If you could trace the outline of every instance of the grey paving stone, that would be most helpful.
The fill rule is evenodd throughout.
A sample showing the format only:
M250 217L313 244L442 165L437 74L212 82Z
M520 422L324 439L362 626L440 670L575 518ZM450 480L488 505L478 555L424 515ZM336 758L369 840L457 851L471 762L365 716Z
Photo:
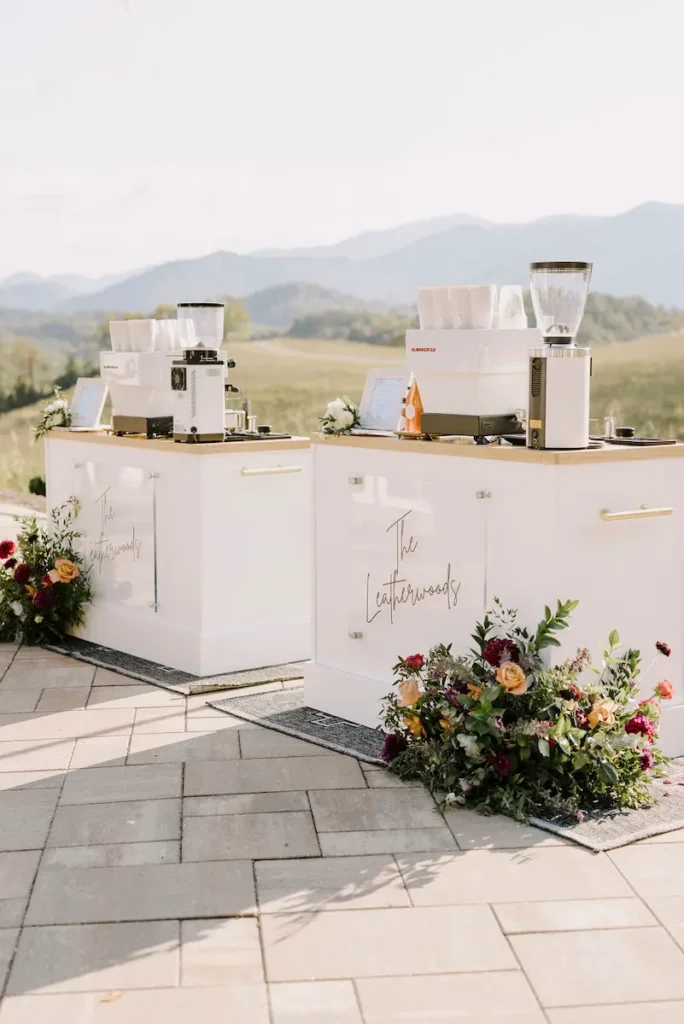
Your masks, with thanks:
M568 844L561 838L536 828L500 815L483 815L466 808L459 808L446 811L443 816L461 849L512 849L545 846L560 846Z
M251 814L191 817L185 820L183 830L182 857L184 861L214 861L224 859L254 859L307 856L318 857L320 852L310 812L266 812Z
M23 918L28 902L28 893L25 897L12 899L0 899L0 928L17 928L21 926Z
M204 1024L270 1024L265 985L228 985L217 988L175 988L123 991L102 994L94 993L72 993L36 996L19 996L6 999L0 1011L0 1024L142 1024L149 1021L161 1021L165 1024L187 1024L191 1021L200 1021Z
M8 852L0 853L0 892L3 900L13 900L17 898L25 898L29 894L40 857L40 851L23 851L21 852Z
M543 1007L576 1006L684 999L684 954L664 929L654 927L538 934L513 935L509 940ZM597 985L597 970L601 976ZM610 970L600 969L609 964Z
M182 695L157 687L139 683L135 686L94 686L88 704L88 710L115 709L158 708L185 709L185 699Z
M658 923L645 905L636 898L612 899L562 900L543 902L512 903L496 904L494 910L505 933L533 933L648 926Z
M241 794L203 797L185 797L183 803L183 813L186 817L210 815L239 814L247 814L282 811L309 811L308 794L300 792L277 792L271 793Z
M0 689L0 714L26 712L33 712L40 695L40 691L33 689L28 689L24 690L20 689L10 690L4 691Z
M255 918L231 918L222 920L186 920L181 922L181 985L193 987L200 986L259 983L264 981L258 926Z
M418 977L362 979L358 980L358 993L366 1024L404 1024L409 1021L439 1024L544 1024L545 1017L528 982L520 972L504 971L479 974L467 974Z
M78 925L24 928L6 990L9 995L164 987L176 985L179 965L179 925L177 921L136 922L132 923Z
M41 863L41 868L109 867L169 863L178 863L180 859L180 841L155 841L149 842L119 843L104 845L49 848L44 853Z
M219 863L209 862L94 868L50 869L40 871L32 895L26 920L27 924L55 924L108 922L176 918L222 917L254 914L255 898L251 864L243 861L224 861Z
M73 755L69 767L71 771L83 768L115 766L125 764L128 751L129 735L124 735L97 737L90 737L77 739Z
M548 1010L546 1016L550 1024L644 1024L645 1019L651 1024L681 1024L684 1020L684 1001L659 1002L639 1003L628 1005L623 1003L610 1006L571 1008Z
M322 912L310 914L263 915L262 930L267 976L270 981L330 980L367 977L482 972L516 969L517 963L489 908L482 906L443 907L358 910L351 912Z
M637 844L612 851L609 856L616 865L639 896L646 898L684 896L684 848L679 844Z
M23 690L34 689L42 690L46 688L78 688L89 687L93 679L95 669L89 665L77 663L68 658L61 662L52 662L42 659L29 661L21 658L19 653L0 681L0 693L12 689L19 689Z
M431 852L451 851L457 849L455 840L447 828L402 829L338 832L319 832L319 842L323 856L350 856L392 853Z
M18 791L5 790L0 792L0 851L43 849L59 794L54 788Z
M20 772L37 772L66 770L70 762L75 744L73 740L24 740L18 741L0 741L0 775L5 772L15 773Z
M181 831L181 799L163 799L165 800L131 801L83 805L63 805L58 808L50 833L48 843L49 847L85 846L97 844L129 843L179 839Z
M264 861L255 865L258 902L262 913L284 913L320 910L346 910L376 907L410 907L409 898L393 858L386 856L327 858L314 860Z
M178 710L163 708L136 708L133 736L150 733L168 733L177 732L184 733L186 729L186 718L184 709Z
M443 824L433 799L425 789L372 789L362 792L346 790L341 787L328 791L313 789L310 793L310 801L318 832L363 831L367 830L437 828Z
M43 771L11 772L0 770L0 793L7 790L24 791L36 789L61 788L65 776L63 772L47 770Z
M146 764L164 762L214 761L223 759L234 760L240 757L238 734L232 730L222 730L217 732L195 733L164 733L134 734L131 741L128 759L128 764Z
M273 1020L273 1024L363 1024L352 981L321 981L319 982L296 982L272 984L269 988Z
M48 688L43 690L36 708L36 712L56 712L81 709L85 708L90 691L90 686L85 687L61 688Z
M128 734L132 728L135 710L128 708L98 711L80 710L67 711L50 714L39 713L20 715L0 715L0 730L11 731L13 741L27 741L47 739L73 739L89 736L108 736Z
M68 775L65 781L60 804L77 804L122 801L173 798L181 796L182 772L181 766L176 764L133 766L85 769Z
M403 780L390 772L385 770L368 770L369 766L374 768L377 766L370 766L362 765L362 769L366 778L367 784L370 788L394 788L398 789L407 788L422 788L420 781L414 780Z
M3 989L17 942L19 934L19 928L0 930L0 992Z
M329 755L330 751L322 747L276 731L262 728L240 731L241 756L246 759L259 758L297 756L314 756Z
M476 903L528 902L598 898L629 897L634 895L629 886L605 855L597 855L582 849L568 846L555 848L535 848L523 852L506 850L476 850L453 854L410 854L397 856L398 863L413 902L420 905L438 905Z
M189 796L305 790L315 787L319 789L346 787L366 788L364 777L356 761L341 755L315 757L272 758L236 761L192 762L187 765L185 775L185 795Z

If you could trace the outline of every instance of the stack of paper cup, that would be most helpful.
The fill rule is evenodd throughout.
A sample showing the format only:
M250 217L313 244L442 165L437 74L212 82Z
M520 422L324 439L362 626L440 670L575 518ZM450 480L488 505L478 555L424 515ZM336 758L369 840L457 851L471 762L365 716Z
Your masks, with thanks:
M482 285L478 286L449 286L433 288L421 288L418 292L419 323L422 329L490 329L493 325L497 308L497 289L495 285Z

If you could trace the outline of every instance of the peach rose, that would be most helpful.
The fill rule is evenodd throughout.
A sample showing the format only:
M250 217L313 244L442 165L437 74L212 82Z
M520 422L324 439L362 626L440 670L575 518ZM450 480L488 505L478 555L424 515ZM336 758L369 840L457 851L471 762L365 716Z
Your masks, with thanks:
M482 687L476 684L472 683L468 683L467 686L468 691L468 695L475 700L479 699L482 693Z
M55 582L67 583L77 578L80 574L78 567L68 559L58 558L55 562L55 569L49 574L51 579ZM53 572L57 573L57 579L54 579Z
M414 713L409 713L403 718L403 723L409 730L414 737L419 739L425 736L425 731L418 715Z
M497 671L496 676L497 681L510 693L516 695L522 695L526 693L529 687L529 683L522 668L517 664L511 661L501 663Z
M615 718L614 713L615 705L613 701L605 699L598 699L593 702L590 712L588 714L589 725L592 729L601 724L611 725L615 724Z
M656 692L663 700L671 700L674 693L674 688L672 683L667 680L662 680L656 684Z
M408 678L401 681L398 686L399 699L397 703L399 707L409 707L414 705L418 700L420 696L420 689L416 678Z

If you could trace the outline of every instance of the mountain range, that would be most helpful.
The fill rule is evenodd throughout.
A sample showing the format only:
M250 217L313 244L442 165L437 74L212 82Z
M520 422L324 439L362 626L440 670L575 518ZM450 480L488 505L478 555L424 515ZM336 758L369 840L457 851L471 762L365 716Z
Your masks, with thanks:
M160 304L192 299L199 301L226 296L247 296L264 289L300 281L349 294L372 304L400 305L413 304L420 286L486 282L527 284L529 262L544 259L587 259L595 263L591 289L616 296L640 295L652 303L684 307L684 206L649 202L617 216L594 217L567 215L547 217L524 224L495 224L462 213L359 234L333 245L305 248L260 250L246 255L223 250L197 259L177 260L139 271L93 280L67 274L47 279L21 274L0 282L0 307L49 310L65 313L87 311L150 311Z

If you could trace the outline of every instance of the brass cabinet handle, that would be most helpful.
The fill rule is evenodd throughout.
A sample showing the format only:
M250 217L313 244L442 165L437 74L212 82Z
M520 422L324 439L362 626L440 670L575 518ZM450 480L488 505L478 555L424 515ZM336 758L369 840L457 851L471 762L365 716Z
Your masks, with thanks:
M603 508L600 512L600 517L602 521L607 522L667 516L672 515L674 511L674 507L650 507L645 504L636 509L621 511L611 511Z
M275 467L268 467L252 469L246 467L242 467L241 472L241 476L246 477L265 475L273 475L297 473L303 470L303 466L277 466Z

